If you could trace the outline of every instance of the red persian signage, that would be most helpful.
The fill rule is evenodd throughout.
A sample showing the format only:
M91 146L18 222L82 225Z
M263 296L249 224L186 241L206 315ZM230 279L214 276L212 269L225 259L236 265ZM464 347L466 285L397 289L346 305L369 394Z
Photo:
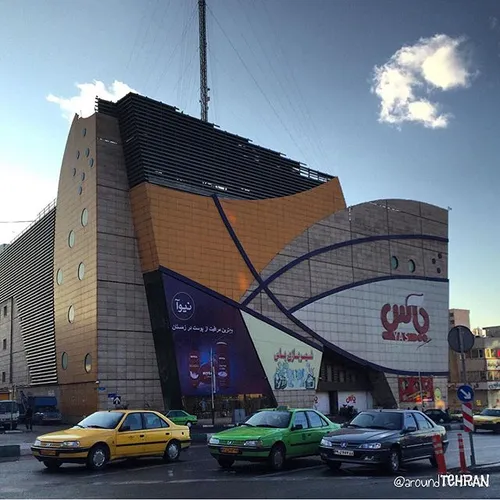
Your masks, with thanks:
M398 377L399 393L399 397L400 403L421 403L420 398L421 398L420 379L422 383L422 395L424 402L432 402L434 393L433 381L433 377Z
M425 309L419 305L423 300L423 294L410 294L406 297L404 305L386 303L382 308L380 314L381 323L385 330L383 331L382 336L384 340L394 341L415 342L427 342L431 339L427 336L430 326L430 320L429 315ZM409 328L404 325L411 325L414 331L405 331Z

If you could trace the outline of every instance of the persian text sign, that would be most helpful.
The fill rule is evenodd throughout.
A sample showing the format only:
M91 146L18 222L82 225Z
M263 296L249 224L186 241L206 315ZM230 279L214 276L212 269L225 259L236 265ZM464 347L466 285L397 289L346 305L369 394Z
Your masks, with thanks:
M423 302L423 294L410 294L406 297L404 305L392 304L386 303L382 308L380 314L381 323L385 330L382 334L383 340L409 342L427 342L431 339L427 336L430 326L430 318L428 313L421 305Z

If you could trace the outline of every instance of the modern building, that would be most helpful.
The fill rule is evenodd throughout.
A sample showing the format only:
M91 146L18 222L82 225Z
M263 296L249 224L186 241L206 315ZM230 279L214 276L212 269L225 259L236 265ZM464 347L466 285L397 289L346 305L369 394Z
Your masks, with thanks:
M0 254L0 343L0 367L3 389L35 394L55 393L66 417L75 419L94 410L111 407L116 396L131 407L184 408L202 415L209 412L213 393L218 417L243 406L247 411L269 404L311 405L329 414L349 405L355 408L413 406L420 401L447 401L448 351L448 213L444 209L417 201L395 199L371 201L347 208L339 179L312 169L146 97L130 94L116 103L97 99L95 114L88 118L74 117L62 161L56 207L49 207L30 228Z

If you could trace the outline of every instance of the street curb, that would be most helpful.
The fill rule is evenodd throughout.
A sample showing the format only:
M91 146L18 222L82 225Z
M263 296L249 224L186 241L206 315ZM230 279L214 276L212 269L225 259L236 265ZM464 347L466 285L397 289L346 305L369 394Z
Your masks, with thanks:
M0 458L18 458L21 454L21 446L19 445L0 445Z

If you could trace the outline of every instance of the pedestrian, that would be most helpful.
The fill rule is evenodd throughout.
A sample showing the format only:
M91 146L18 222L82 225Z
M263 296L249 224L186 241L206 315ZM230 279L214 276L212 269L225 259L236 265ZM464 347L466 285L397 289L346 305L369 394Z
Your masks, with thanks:
M26 410L25 416L25 420L26 430L31 431L29 432L33 431L33 410L31 406L28 406Z

